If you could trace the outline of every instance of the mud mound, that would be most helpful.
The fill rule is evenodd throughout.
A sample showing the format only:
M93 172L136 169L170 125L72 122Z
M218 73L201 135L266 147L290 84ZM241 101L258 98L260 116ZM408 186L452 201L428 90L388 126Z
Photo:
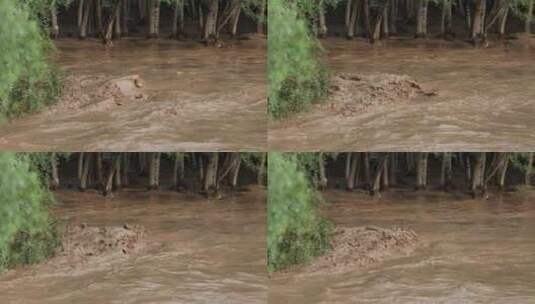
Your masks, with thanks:
M412 231L398 228L394 229L386 229L378 227L358 227L356 228L337 228L334 233L331 243L332 247L331 251L325 255L319 257L310 264L306 266L306 270L310 272L343 272L355 270L355 269L377 263L395 254L406 254L411 252L416 246L418 242L417 235Z
M59 256L66 258L72 263L77 263L87 261L93 257L100 258L107 256L119 255L123 256L138 252L146 246L145 232L142 227L125 225L121 227L114 226L110 227L89 227L84 224L68 227L63 238L62 245L63 249Z
M49 113L56 113L60 111L74 112L87 111L97 111L108 110L128 103L146 101L148 96L143 92L143 82L138 75L132 75L119 78L112 78L102 75L80 76L72 75L65 78L63 93L57 103L51 107Z
M380 105L386 105L407 102L418 96L432 96L437 93L428 92L424 91L420 85L408 76L404 75L380 74L364 75L343 73L335 76L331 81L329 102L325 106L341 115L348 116L365 111L372 107Z

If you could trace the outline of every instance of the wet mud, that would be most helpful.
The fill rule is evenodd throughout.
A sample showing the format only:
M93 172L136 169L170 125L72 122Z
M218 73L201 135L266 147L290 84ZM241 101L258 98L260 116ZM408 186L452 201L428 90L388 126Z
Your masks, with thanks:
M327 199L332 204L321 211L339 227L358 229L362 227L396 227L417 233L418 245L408 254L393 255L382 261L349 271L327 272L321 275L302 269L270 278L269 303L441 303L533 303L535 299L535 256L531 253L535 252L535 191L531 189L492 195L488 200L472 200L464 194L429 191L415 192L411 190L393 190L385 192L379 200L363 193L332 190L324 192Z
M339 103L336 97L330 97L307 112L280 122L269 121L268 143L271 149L290 151L316 150L331 151L423 151L461 150L465 151L488 150L497 151L528 150L535 145L535 135L531 131L535 126L535 90L532 85L535 80L535 51L530 47L495 45L488 48L474 48L466 43L431 40L427 41L400 38L386 41L384 45L373 46L361 41L349 41L339 38L322 39L326 52L326 62L336 74L345 73L363 75L385 74L409 77L434 96L420 95L408 102L386 103L379 102L363 109L359 108L344 115L343 111L330 111L327 105Z
M97 151L234 150L260 150L266 147L266 58L265 38L252 36L247 39L231 42L220 48L207 47L195 42L178 42L174 40L149 40L138 38L123 39L117 42L113 48L105 48L98 40L82 41L74 39L63 39L55 42L58 50L53 59L65 70L68 86L60 104L42 112L0 125L0 148L4 150L31 151L73 151L88 150ZM113 99L113 87L106 90L105 86L125 78L139 78L141 82L122 83L120 96L136 91L126 102ZM81 89L76 85L82 80L87 87Z
M45 263L10 270L0 278L0 303L223 303L266 303L267 293L265 222L265 190L251 186L250 191L227 195L221 200L211 201L194 194L184 194L168 191L150 193L144 190L132 190L117 192L111 201L93 192L59 191L56 196L62 203L54 207L54 214L67 222L71 230L67 232L64 244L68 247L63 253Z

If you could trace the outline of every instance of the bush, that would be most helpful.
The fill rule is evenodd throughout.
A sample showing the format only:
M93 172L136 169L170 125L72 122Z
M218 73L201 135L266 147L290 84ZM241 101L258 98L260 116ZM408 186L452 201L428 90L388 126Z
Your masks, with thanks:
M329 238L332 228L332 224L318 215L318 207L322 201L320 195L311 186L306 174L298 167L295 155L284 155L277 153L269 153L268 162L268 271L275 271L292 265L306 262L330 249Z
M313 103L325 95L328 88L328 75L327 71L318 59L322 50L312 31L309 23L304 15L311 8L306 8L298 3L279 0L270 0L269 7L268 71L269 90L268 105L268 112L271 117L278 118L286 117L293 113L305 110Z
M47 209L52 200L51 194L46 189L39 178L37 173L31 171L28 159L24 156L17 157L10 153L0 153L0 220L0 267L1 271L19 264L28 264L41 261L53 255L60 242L59 234L56 226L50 217Z
M0 44L2 48L0 55L0 65L2 69L0 76L0 118L16 117L20 115L38 110L54 101L60 90L60 74L47 63L47 57L53 47L45 31L39 25L36 14L31 5L23 1L0 0Z

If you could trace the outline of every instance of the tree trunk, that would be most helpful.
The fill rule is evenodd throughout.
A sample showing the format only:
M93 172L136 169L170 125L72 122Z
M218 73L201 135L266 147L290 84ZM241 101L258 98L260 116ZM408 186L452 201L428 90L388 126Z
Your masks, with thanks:
M484 31L483 33L484 26L484 22L486 6L486 0L477 0L474 12L474 16L472 24L471 38L474 44L478 44L480 41L484 39Z
M345 13L350 17L348 17L346 26L347 30L347 34L346 35L348 39L352 39L355 35L355 32L357 27L359 8L359 4L358 0L348 0L348 5L346 9L349 11Z
M473 196L474 197L478 197L478 190L480 190L482 186L483 170L484 163L485 159L484 157L485 153L483 152L478 152L474 157L473 173L472 175L471 192Z
M98 187L99 189L103 189L105 185L103 168L102 167L102 153L100 152L96 152L95 155L95 162L96 174L98 182Z
M80 152L79 154L78 163L78 174L77 176L80 181L83 173L84 156L84 152Z
M351 160L352 153L348 152L344 154L346 155L345 162L345 178L347 179L349 177L351 168Z
M390 186L389 179L389 160L387 159L384 166L381 181L382 179L382 188L383 190L387 190Z
M101 0L96 0L95 3L95 14L96 20L95 20L97 28L98 28L98 32L102 34L104 31L103 32L102 7Z
M380 153L380 155L379 164L375 173L373 185L371 189L370 190L370 194L376 196L378 196L380 191L381 183L381 178L385 171L385 167L387 162L388 157L388 153Z
M394 35L397 34L397 24L398 14L399 0L392 0L390 1L391 5L390 10L390 15L389 22L388 22L390 27L389 32Z
M52 176L50 186L51 189L54 190L58 188L59 188L60 183L58 170L57 161L57 157L56 153L52 153L51 158L51 164Z
M124 152L122 158L122 162L123 162L121 167L122 169L122 184L124 187L128 187L129 185L129 179L130 159L130 153Z
M347 187L346 185L347 190L351 191L355 188L356 184L356 177L358 170L358 165L359 157L358 153L354 152L355 153L346 153L348 154L347 159L349 160L350 166L349 174L347 176Z
M120 153L119 155L112 155L112 160L111 164L106 181L106 184L103 193L104 196L108 197L112 197L113 183L120 170L119 165L120 167L121 159Z
M84 192L87 188L89 175L89 170L91 162L92 157L92 153L88 153L84 158L83 164L83 168L82 173L80 180L80 191Z
M534 153L533 152L529 152L528 155L528 164L526 169L525 178L525 184L530 186L531 182L532 173L533 161L534 156L533 158Z
M175 5L175 13L177 17L177 23L174 23L174 34L176 38L181 39L186 37L185 28L185 22L184 1L186 0L178 1L180 2Z
M160 13L160 0L148 0L149 11L147 15L148 15L148 38L158 38L159 36Z
M416 190L422 190L426 189L427 185L427 181L428 161L428 153L424 152L418 152L417 155L417 175Z
M204 33L203 37L204 41L208 43L211 39L216 39L217 34L216 30L217 22L217 18L219 7L219 1L217 0L210 0L209 4L208 13L207 12L204 28Z
M416 33L416 38L425 38L427 37L427 33L428 5L428 0L418 0L417 22Z
M238 185L238 181L239 173L241 166L241 157L240 153L236 153L236 158L235 162L236 162L232 167L231 172L230 170L231 186L232 188L236 188Z
M390 160L390 172L389 176L390 180L390 186L397 186L397 182L398 162L398 153L391 153L389 160Z
M89 15L91 5L91 1L84 1L79 5L83 5L81 23L80 22L79 33L79 38L83 40L87 38L88 27Z
M363 164L364 174L366 186L368 189L371 185L371 176L370 167L369 156L369 152L363 152L362 154L363 160Z
M498 32L500 37L504 37L505 35L506 24L509 10L509 6L505 7L503 12L500 17L499 26L499 30Z
M177 152L176 154L175 152L175 157L173 175L173 183L177 191L182 192L186 190L185 177L184 153L181 153Z
M501 190L505 189L505 181L508 167L509 161L509 160L510 159L506 158L503 165L500 170L498 185Z
M266 17L266 10L267 4L266 0L262 0L260 11L259 16L260 14L260 16L257 22L257 33L260 34L264 34L264 29ZM237 20L239 17L239 12L238 14L238 18L236 18L236 26L237 24Z
M362 0L362 4L363 8L362 10L363 16L363 24L366 37L366 38L370 39L372 38L371 35L372 35L371 28L370 13L369 0Z
M204 160L203 156L199 154L198 164L199 168L199 180L202 182L200 183L204 182Z
M218 190L217 179L217 173L219 158L219 153L215 152L210 152L208 158L208 163L206 167L206 170L203 190L209 197Z
M442 10L441 29L441 34L444 38L448 38L448 37L453 35L452 24L452 5L451 0L443 0Z
M319 0L319 10L318 14L319 28L319 32L318 33L320 37L326 37L328 32L328 28L327 26L325 13L325 9L324 5L323 0Z
M155 190L159 189L159 177L160 161L161 153L157 152L154 152L150 153L149 175L149 190Z
M260 165L258 169L257 176L257 184L260 185L264 185L265 183L266 169L267 153L262 153Z
M122 170L121 166L122 162L122 153L117 153L115 162L117 162L115 165L114 181L114 185L115 189L121 189L122 187L122 179L121 174Z
M327 187L328 180L327 179L325 169L324 155L321 151L319 154L318 160L319 174L319 185L320 189L326 189Z
M122 34L121 23L121 9L122 3L120 2L118 3L117 4L117 8L115 12L114 21L114 37L115 39L119 39L120 38Z
M121 2L117 2L110 15L107 22L106 27L106 31L103 35L103 41L105 45L109 47L113 46L112 42L114 25L115 24L119 21L119 13L121 5Z
M82 24L84 8L84 0L79 0L78 8L77 21L77 26L80 28Z
M234 11L232 14L232 15L229 26L231 36L234 37L236 37L238 33L238 27L239 21L241 14L241 7L239 4L234 10ZM262 26L262 32L258 32L261 34L263 34L263 24Z
M483 182L483 189L486 194L488 182L497 175L497 174L503 166L508 157L507 153L501 152L496 152L498 153L493 153L494 156L489 169L490 169L488 174L485 174Z
M525 22L525 33L527 34L531 34L531 25L533 17L533 14L534 0L528 0L527 6L528 4L528 10Z
M57 5L55 0L52 0L51 5L51 30L50 35L52 39L55 39L59 37L59 27L57 13Z
M448 189L451 185L452 181L452 160L451 153L447 152L443 153L442 161L441 174L441 180L440 185L443 190L444 190Z
M390 22L389 17L389 11L390 1L386 1L382 13L382 21L381 25L382 31L382 38L388 38L390 34L389 29L390 31L390 27L389 22Z
M122 18L121 22L122 30L122 36L126 37L127 36L129 35L128 22L128 21L130 14L130 8L128 2L128 0L122 0L122 12L121 16Z

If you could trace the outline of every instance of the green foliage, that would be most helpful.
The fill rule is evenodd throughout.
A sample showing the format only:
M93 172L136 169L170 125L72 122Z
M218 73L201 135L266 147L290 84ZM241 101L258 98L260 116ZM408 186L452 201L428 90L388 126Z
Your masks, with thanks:
M533 14L535 14L535 10L532 10L532 14L533 15L529 16L529 10L530 1L532 0L513 0L509 2L509 7L515 16L516 16L523 20L527 20L530 16L530 20L534 18Z
M38 110L51 103L59 93L61 86L59 72L49 66L46 59L49 52L54 48L46 36L46 32L42 30L38 23L36 10L42 9L37 6L38 1L25 1L19 2L7 0L0 0L0 38L2 49L0 53L0 109L0 117L15 117Z
M268 21L269 27L268 52L268 71L269 90L268 113L275 118L282 118L294 113L302 111L308 108L310 104L316 101L326 94L328 86L328 74L325 68L319 60L322 49L312 32L309 24L304 15L311 7L300 8L299 3L276 0L270 0L269 5Z
M509 158L510 160L512 165L520 170L520 171L525 172L527 171L529 162L529 153L511 153L509 154Z
M43 185L48 185L52 174L52 161L54 157L58 163L62 160L68 160L72 153L64 153L42 152L33 152L31 153L17 153L17 157L29 160L30 170L37 173Z
M262 167L262 154L264 153L254 152L241 152L240 154L242 163L244 166L250 169L255 172L259 172L261 165Z
M59 244L59 234L47 211L47 207L52 201L52 197L43 185L36 173L31 170L29 160L24 156L16 156L10 153L0 153L0 219L0 271L4 270L19 264L27 264L41 261L52 255Z
M311 185L315 188L317 187L320 178L319 174L320 170L319 166L321 158L325 162L329 160L336 160L338 153L327 153L305 152L295 153L296 162L300 170L305 173L310 181ZM286 154L290 156L290 153Z
M321 254L330 249L329 236L332 229L332 224L318 215L318 206L322 201L319 194L311 186L306 174L299 168L295 155L285 155L278 153L269 153L268 158L268 255L268 271L276 271L292 265L307 262L313 257Z
M27 113L31 113L39 111L45 107L53 104L61 93L62 87L62 81L61 72L57 69L53 68L49 68L34 75L23 76L15 85L11 91L7 100L4 106L4 115L10 118L15 117L19 117Z

